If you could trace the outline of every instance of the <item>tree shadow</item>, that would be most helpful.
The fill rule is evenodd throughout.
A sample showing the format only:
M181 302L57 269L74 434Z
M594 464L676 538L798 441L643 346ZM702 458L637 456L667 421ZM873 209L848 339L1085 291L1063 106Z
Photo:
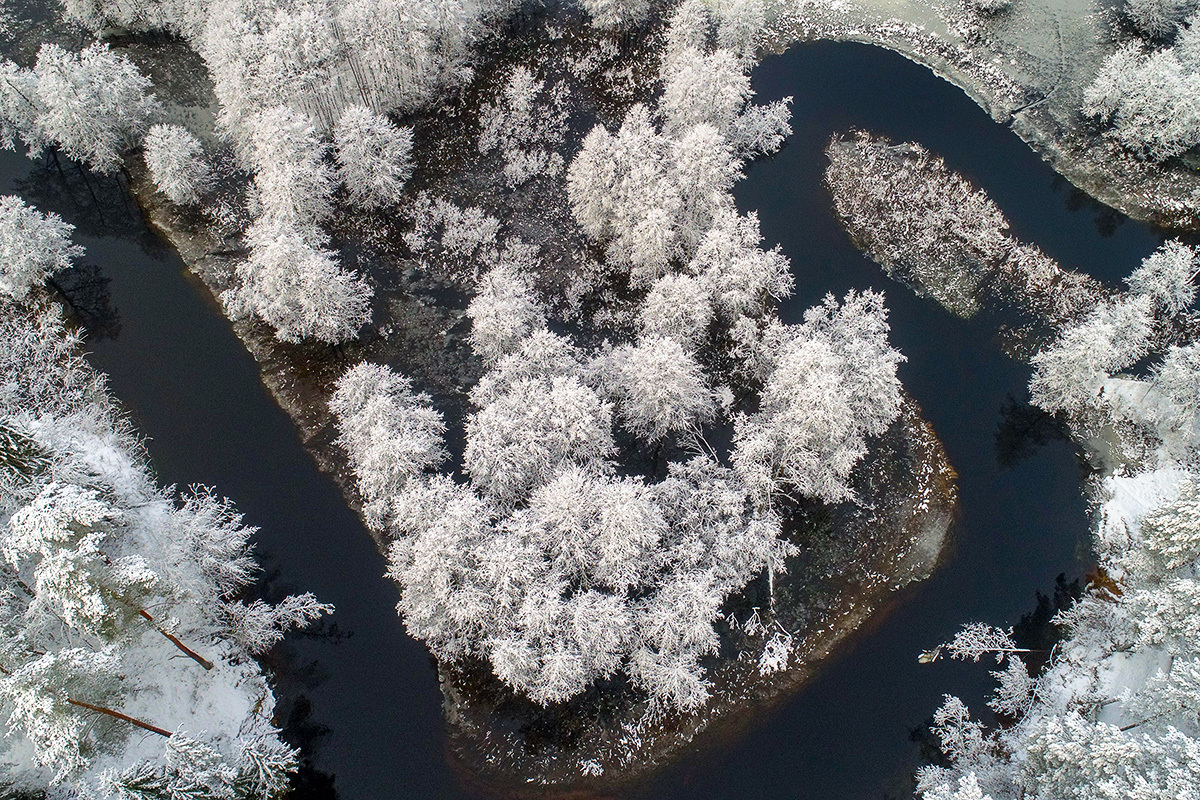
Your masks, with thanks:
M92 264L77 264L56 274L51 281L53 287L68 306L72 315L79 324L83 326L91 339L116 339L120 332L121 324L119 312L113 307L109 286L111 278L104 276L99 266Z
M1000 466L1007 469L1035 455L1040 448L1051 442L1068 440L1068 432L1063 422L1052 415L1027 403L1020 403L1010 394L1000 412L1001 419L997 426L995 437L996 458Z

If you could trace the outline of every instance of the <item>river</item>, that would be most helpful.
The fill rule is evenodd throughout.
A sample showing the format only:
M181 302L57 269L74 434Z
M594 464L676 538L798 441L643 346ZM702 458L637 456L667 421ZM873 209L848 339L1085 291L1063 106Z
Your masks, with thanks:
M1040 445L1018 435L1029 369L1002 357L990 330L955 318L891 281L855 250L837 226L821 178L828 137L853 127L920 142L988 190L1012 222L1015 234L1068 265L1115 282L1161 241L1153 231L1079 197L1007 129L994 123L960 91L895 54L857 44L806 44L763 62L753 79L762 100L794 95L794 135L779 155L756 163L736 191L741 206L758 210L768 246L778 242L793 261L798 290L782 311L791 322L826 292L872 287L886 291L895 343L909 359L899 370L904 384L923 406L960 476L962 512L949 559L930 580L904 591L825 666L819 677L789 700L756 716L740 735L686 759L628 794L648 798L881 798L908 794L921 745L912 737L949 691L980 713L991 682L986 664L918 664L915 657L973 619L1008 626L1034 607L1036 591L1050 592L1060 572L1073 580L1088 569L1087 518L1075 448L1054 437ZM259 382L257 369L206 290L146 225L117 182L0 153L2 188L79 226L74 239L88 250L79 276L64 276L92 332L87 349L144 437L161 482L214 484L260 529L255 541L265 572L257 590L267 598L309 590L338 609L319 632L291 635L271 658L287 738L302 747L307 763L296 798L384 799L469 797L476 793L448 767L437 677L425 648L406 636L394 610L398 595L367 532L302 448L292 425ZM999 459L997 433L1010 446Z

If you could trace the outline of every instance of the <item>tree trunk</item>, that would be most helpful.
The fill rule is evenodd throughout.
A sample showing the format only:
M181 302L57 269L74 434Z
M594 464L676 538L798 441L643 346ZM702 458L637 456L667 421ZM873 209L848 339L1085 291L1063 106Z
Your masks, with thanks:
M156 630L170 641L180 650L207 670L211 670L215 664L189 648L179 639L165 630L157 624L155 620L148 612L143 609L139 608L138 613L144 618L149 621Z
M127 722L147 731L169 738L172 734L171 732L111 709L67 697L66 699L69 704L99 713Z
M83 708L127 722L145 730L158 734L165 737L170 737L172 733L163 729L117 711L83 701L76 700L69 696L65 698L68 704ZM0 673L7 675L13 674L0 664Z

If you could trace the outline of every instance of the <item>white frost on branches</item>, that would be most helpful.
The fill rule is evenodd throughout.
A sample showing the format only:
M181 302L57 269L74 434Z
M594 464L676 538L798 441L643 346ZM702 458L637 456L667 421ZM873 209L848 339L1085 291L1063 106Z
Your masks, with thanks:
M399 128L384 115L375 113L365 106L355 105L343 112L334 128L334 141L338 164L338 179L345 185L351 203L369 209L381 208L399 202L403 188L413 171L411 156L413 143L411 128Z
M16 195L0 196L0 294L16 300L24 300L32 288L40 285L56 272L70 267L73 259L81 257L84 251L82 247L71 244L70 237L74 228L52 212L44 215L28 205Z
M326 249L314 229L306 232L266 216L256 222L246 234L251 256L236 268L238 284L222 294L222 300L233 317L255 315L273 327L277 338L286 342L297 342L309 338L334 344L354 338L371 317L370 303L372 292L365 280L341 268L332 252Z
M564 166L563 158L555 149L564 139L568 114L565 105L567 98L566 84L561 82L548 89L545 81L539 81L527 67L519 66L513 69L496 103L484 103L480 113L481 125L477 148L482 155L498 150L505 161L504 173L507 185L514 188L541 174L550 177L560 175Z
M903 357L887 343L888 326L882 295L870 291L848 294L840 305L829 295L823 305L807 310L803 325L777 329L766 344L769 371L756 413L738 417L733 462L738 473L756 495L767 500L776 492L794 489L802 495L837 503L852 496L847 481L853 468L866 453L866 436L880 436L900 413L900 385L895 372Z
M182 126L159 124L149 130L144 141L146 163L157 188L173 202L182 205L196 203L213 184L212 169L204 157L202 146L198 139Z

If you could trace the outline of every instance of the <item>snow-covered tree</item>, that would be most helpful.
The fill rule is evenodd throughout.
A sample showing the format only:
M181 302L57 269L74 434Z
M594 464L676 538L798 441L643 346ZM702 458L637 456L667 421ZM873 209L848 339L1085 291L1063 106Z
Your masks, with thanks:
M429 395L415 393L410 380L385 366L363 363L347 371L338 382L337 389L330 401L330 408L337 417L340 431L338 443L349 454L360 491L369 504L385 500L403 489L407 482L441 463L447 457L442 443L445 427L441 414L432 407Z
M182 126L170 124L158 124L150 128L144 141L146 163L157 188L173 202L181 205L196 203L213 182L212 169L205 159L202 146L198 139Z
M39 109L37 124L45 138L53 142L68 156L85 162L94 170L107 173L117 170L123 151L133 145L151 119L161 110L157 100L147 92L149 82L128 59L111 51L105 44L92 44L79 53L70 53L54 43L46 43L39 51L35 67L37 104Z
M412 129L398 127L385 116L374 112L363 105L352 106L342 113L334 130L334 140L338 163L338 179L346 186L351 203L370 209L394 204L399 201L404 185L412 174Z
M278 105L261 112L252 121L250 161L255 173L255 184L264 215L280 224L286 223L301 227L314 225L327 219L332 214L333 170L325 161L326 145L319 137L311 120L305 115L285 105Z
M31 154L38 153L49 144L38 122L39 106L37 96L37 78L31 69L23 69L5 59L0 59L0 148L15 149L18 141L23 142Z
M749 81L743 65L731 51L708 47L709 15L703 2L686 2L677 9L667 33L667 47L659 70L664 89L655 109L639 104L631 108L615 135L599 125L590 132L568 170L568 194L574 215L589 237L606 245L606 259L628 269L635 285L646 286L690 258L721 215L733 213L734 203L729 191L746 157L778 148L789 131L789 99L767 106L750 106Z
M765 0L728 0L719 4L715 10L717 21L717 40L720 47L735 53L744 64L754 58L766 30L767 22L767 4Z
M1112 373L1130 366L1147 354L1152 327L1152 300L1148 295L1102 303L1083 321L1062 331L1054 343L1038 352L1031 360L1036 369L1029 386L1032 402L1049 411L1064 411L1077 414L1090 407L1098 407L1100 386Z
M648 15L652 7L652 0L581 0L582 4L589 14L593 23L597 28L608 29L623 29L632 27L642 22Z
M1001 671L995 671L990 674L998 681L996 694L988 704L995 712L1019 719L1029 708L1033 700L1033 693L1036 684L1024 662L1019 657L1008 658L1007 667Z
M1139 31L1152 38L1164 38L1175 32L1178 27L1196 8L1195 0L1127 0L1126 13Z
M726 136L731 132L737 117L752 95L749 84L749 78L745 75L735 54L720 48L708 54L699 49L687 49L665 62L663 68L664 92L659 104L659 111L664 121L664 132L670 134L680 132L698 124L709 124Z
M849 498L848 476L866 452L866 437L881 435L900 412L900 387L895 368L904 358L887 343L888 323L881 293L849 293L840 305L829 295L823 304L807 310L803 325L781 329L769 346L770 371L762 391L758 412L738 418L733 463L740 476L759 497L768 498L775 492L790 487L803 495L834 502Z
M676 189L668 174L666 141L656 131L647 107L638 104L630 110L616 136L599 125L589 133L568 171L568 192L575 216L589 237L607 242L607 257L614 262L632 267L638 280L650 281L666 270L667 264L679 253L674 220L680 203Z
M790 262L778 247L768 250L761 249L762 238L756 212L742 217L734 208L726 208L717 213L712 225L705 234L687 268L689 272L698 276L709 285L715 307L725 319L732 320L744 315L755 315L768 303L790 295L794 282L790 269Z
M83 247L71 244L70 237L74 227L53 213L42 214L15 195L0 196L0 293L16 300L22 300L27 297L31 288L40 285L55 272L70 267L72 259L82 257Z
M87 766L103 747L102 734L95 731L94 709L88 706L107 708L111 704L115 705L121 692L118 657L112 650L77 647L44 653L18 668L5 667L0 676L0 696L5 702L9 733L22 736L33 748L32 756L38 765L50 769L56 783L68 779Z
M706 337L714 315L709 287L703 279L687 275L670 274L658 279L647 294L639 310L639 324L642 335L646 337L667 337L675 340L685 349L690 351L696 349Z
M714 410L712 393L706 386L702 368L677 340L664 337L647 337L636 345L619 348L605 359L609 364L605 370L607 389L616 397L619 414L627 428L642 439L653 442L660 440L669 433L692 429L712 419Z
M290 595L272 606L258 599L248 604L240 601L234 601L222 604L220 612L223 621L228 627L231 635L250 655L262 655L278 643L289 630L306 627L314 621L330 613L334 608L330 605L319 602L310 592L297 595Z
M242 516L229 500L218 495L210 487L194 486L181 496L182 505L173 515L176 533L170 544L173 550L170 557L170 564L194 564L197 570L168 569L168 578L171 584L197 597L206 597L213 600L232 596L253 580L258 568L251 554L250 539L259 529L244 524Z
M255 223L246 234L251 256L235 269L239 284L221 295L231 314L238 316L255 315L273 327L279 341L296 342L309 338L334 344L355 338L363 325L370 321L372 291L365 280L339 267L334 253L322 247L319 232L303 230L268 216Z
M1200 432L1200 342L1181 347L1172 345L1155 369L1153 385L1169 402L1168 408L1157 412L1159 424L1166 430L1173 432L1186 442L1193 441Z
M545 327L545 314L526 276L515 266L502 264L482 275L476 287L476 294L466 312L472 322L471 343L474 351L489 363L515 350L535 331Z
M1186 245L1178 240L1172 240L1165 243L1150 256L1143 260L1142 265L1125 280L1133 292L1152 297L1156 305L1169 315L1175 315L1192 304L1196 296L1196 287L1193 281L1200 270L1200 254L1195 247Z
M562 465L603 463L612 453L612 407L575 376L559 376L548 379L529 379L518 381L502 396L484 406L467 420L467 445L464 455L464 465L475 487L500 503L511 503Z
M159 590L159 578L139 555L110 558L102 548L120 514L117 510L97 497L96 493L75 486L50 483L35 500L12 515L6 534L0 541L0 550L10 565L24 574L31 574L34 593L31 608L34 613L49 612L70 628L109 641L115 641L129 630L147 599Z
M233 625L240 603L232 599L255 577L247 530L228 502L200 489L179 503L153 483L141 449L103 382L78 354L79 339L67 331L57 307L27 311L12 305L0 319L0 554L0 722L8 731L0 743L0 782L23 791L85 796L195 796L200 775L206 792L227 787L226 800L279 795L297 763L269 720L270 688L250 655L277 636L282 624L309 620L329 610L304 595L274 607L259 603L257 616L273 623L247 632ZM158 754L143 734L172 738L170 728L207 729L213 738ZM202 643L213 663L186 646L184 639Z
M402 508L398 516L409 518L411 534L397 539L389 552L389 576L401 583L402 593L398 608L410 634L424 641L437 657L452 661L479 651L481 644L498 631L502 620L498 612L499 597L490 590L489 567L510 567L508 559L486 560L491 539L491 508L471 490L440 475L427 484L412 481L396 501Z
M1184 152L1200 142L1200 45L1200 29L1193 24L1180 30L1173 46L1148 53L1137 43L1127 43L1106 60L1093 82L1084 91L1082 110L1085 115L1108 127L1107 134L1136 155L1155 161L1161 161Z
M1179 494L1174 500L1150 510L1140 521L1140 528L1143 550L1139 555L1149 557L1152 561L1146 562L1139 559L1129 562L1132 567L1149 574L1161 574L1186 567L1200 558L1200 487L1195 481L1187 480L1179 488Z
M711 574L699 571L687 571L676 576L659 590L651 601L644 606L635 623L642 632L643 645L632 654L631 676L663 702L685 710L697 707L708 697L708 688L702 676L698 660L715 652L718 645L718 638L710 622L718 613L723 600L722 595Z

